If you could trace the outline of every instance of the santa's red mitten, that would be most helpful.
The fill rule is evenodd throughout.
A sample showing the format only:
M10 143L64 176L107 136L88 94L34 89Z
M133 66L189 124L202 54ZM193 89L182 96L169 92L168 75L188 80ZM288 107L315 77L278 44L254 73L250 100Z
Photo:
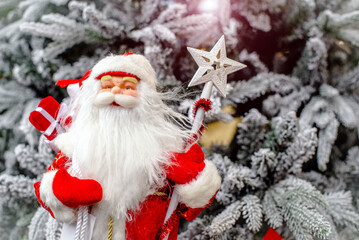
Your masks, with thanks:
M65 169L59 169L54 177L53 184L53 191L58 200L68 207L72 208L76 208L80 206L88 206L96 203L102 200L102 188L100 184L96 181L92 179L80 179L76 177L71 176Z
M53 191L53 181L56 174L58 170L51 170L46 172L43 177L41 181L34 184L35 189L35 193L39 202L44 208L50 212L51 216L59 221L64 222L73 222L76 218L76 210L68 207L58 200Z
M177 184L183 184L187 183L196 178L199 173L204 169L205 165L203 152L200 146L196 143L191 146L191 148L185 153L175 153L172 155L171 164L166 170L167 178L173 181Z

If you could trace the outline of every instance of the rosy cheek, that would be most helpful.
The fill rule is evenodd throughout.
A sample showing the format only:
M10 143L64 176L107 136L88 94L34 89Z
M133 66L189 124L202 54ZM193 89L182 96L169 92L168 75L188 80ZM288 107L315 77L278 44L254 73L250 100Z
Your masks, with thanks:
M129 90L125 90L123 93L124 95L128 95L134 97L138 97L138 94L136 90L131 90L133 89Z

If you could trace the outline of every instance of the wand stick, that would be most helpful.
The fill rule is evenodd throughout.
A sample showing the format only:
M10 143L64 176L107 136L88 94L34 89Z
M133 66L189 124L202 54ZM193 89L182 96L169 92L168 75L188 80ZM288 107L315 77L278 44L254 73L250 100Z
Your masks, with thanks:
M201 99L210 99L213 86L215 86L219 93L224 97L226 96L227 75L246 67L246 65L227 58L226 53L225 40L223 35L217 42L210 52L205 51L188 47L187 48L199 67L189 84L189 87L204 83L205 85L201 95ZM203 108L199 108L196 113L191 131L196 137L195 139L199 139L198 134L203 122L205 110ZM171 216L177 207L178 203L178 195L175 189L172 195L165 219L165 223ZM189 144L184 152L186 152L190 146ZM169 235L169 234L163 239L167 240Z

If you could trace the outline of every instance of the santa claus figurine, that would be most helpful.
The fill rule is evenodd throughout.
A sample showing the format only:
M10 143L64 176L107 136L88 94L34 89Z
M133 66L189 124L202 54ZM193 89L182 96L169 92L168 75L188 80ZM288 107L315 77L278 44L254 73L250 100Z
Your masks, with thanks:
M191 221L206 207L211 203L220 186L220 177L214 164L204 159L204 155L199 145L194 144L184 153L183 148L190 137L190 131L185 127L187 119L164 104L160 93L156 91L157 78L154 71L147 59L141 55L129 53L122 55L107 56L95 65L82 81L80 91L74 100L70 112L76 112L69 129L55 138L55 143L60 150L52 164L39 182L35 184L35 191L39 202L58 221L69 223L75 221L79 206L87 206L90 213L96 217L92 240L108 239L110 222L112 239L116 240L129 239L137 239L146 240L161 239L169 232L169 239L177 239L178 218L183 217ZM179 199L179 205L168 222L163 224L173 190L177 192ZM75 177L73 164L75 160L82 174L81 178Z

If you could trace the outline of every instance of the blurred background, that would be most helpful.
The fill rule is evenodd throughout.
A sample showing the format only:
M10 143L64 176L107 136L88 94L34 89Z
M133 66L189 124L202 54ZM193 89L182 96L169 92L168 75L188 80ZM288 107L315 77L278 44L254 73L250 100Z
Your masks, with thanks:
M206 114L206 130L200 142L208 159L215 163L222 177L222 185L213 204L191 223L182 222L178 239L262 239L271 227L286 240L337 239L359 239L358 185L359 163L358 131L359 117L359 0L107 0L85 1L51 0L0 0L0 239L59 239L61 226L37 203L33 187L52 162L55 154L47 145L44 138L28 121L29 115L44 97L52 96L59 102L66 101L68 93L54 84L57 80L81 77L100 59L111 53L133 52L143 54L149 59L157 74L161 91L168 91L179 86L192 93L180 101L168 103L177 111L192 117L192 105L198 97L202 87L187 89L188 82L198 67L188 52L186 46L209 51L221 36L225 35L228 57L246 64L247 68L229 75L226 98L221 98L214 89L212 95L213 109Z

